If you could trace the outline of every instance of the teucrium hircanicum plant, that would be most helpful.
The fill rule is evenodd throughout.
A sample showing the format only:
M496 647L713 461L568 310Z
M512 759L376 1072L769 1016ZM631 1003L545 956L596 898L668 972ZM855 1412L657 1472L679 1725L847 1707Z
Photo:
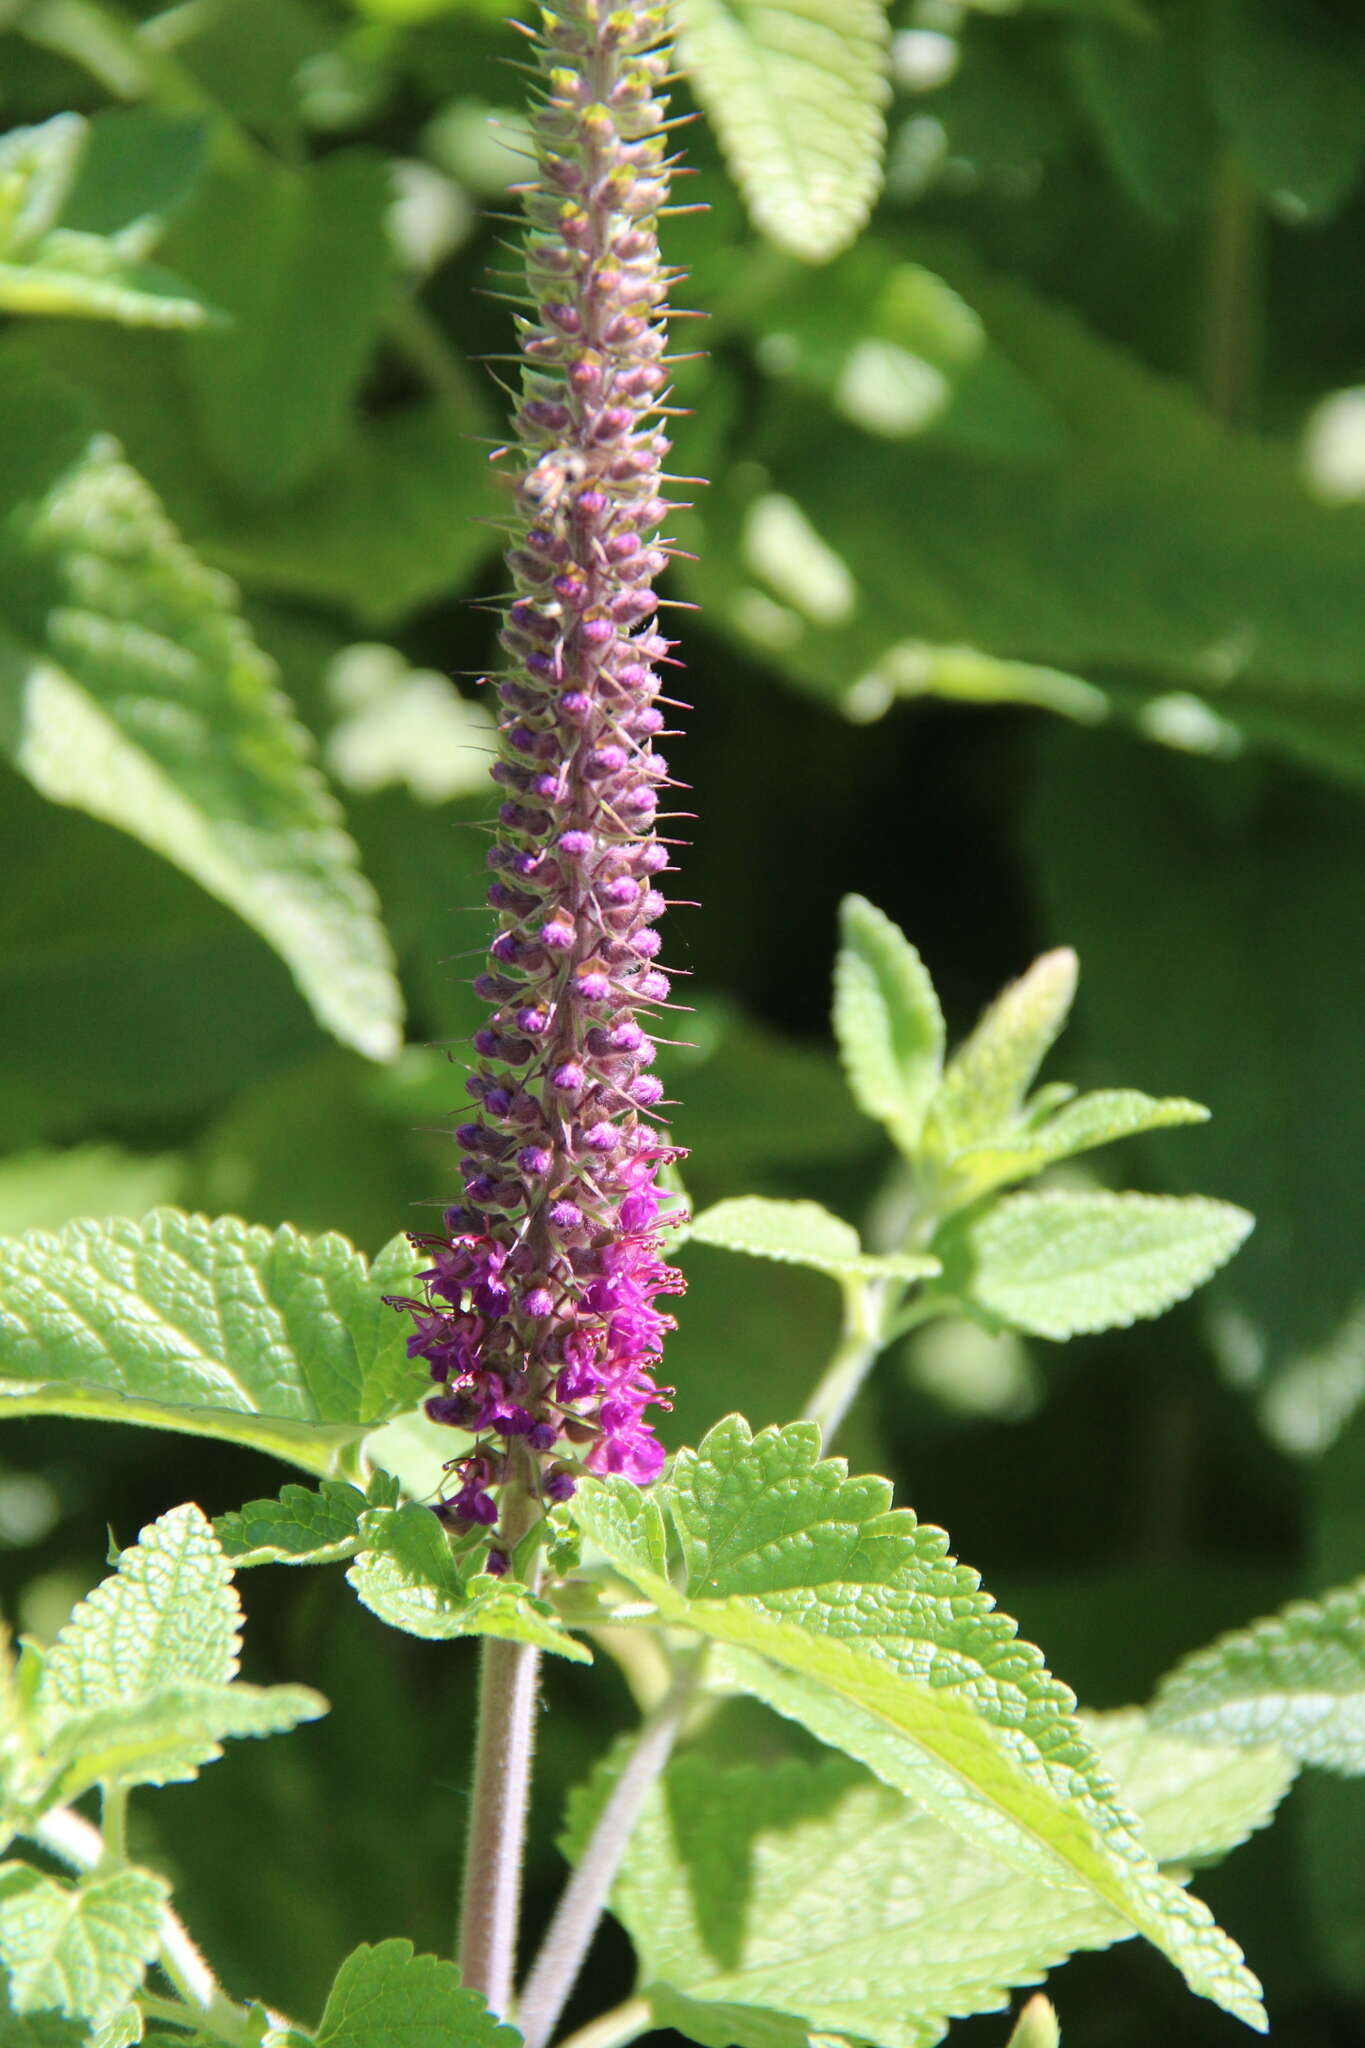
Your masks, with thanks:
M498 921L476 988L489 1014L474 1040L458 1194L438 1231L396 1238L370 1266L345 1241L157 1210L141 1221L81 1222L0 1245L0 1400L13 1415L75 1415L213 1436L275 1456L303 1476L212 1521L188 1503L147 1527L55 1638L0 1655L0 1821L15 1852L0 1868L0 1958L14 2048L125 2048L141 2039L273 2048L546 2048L608 1904L639 1953L637 1995L586 2029L595 2048L668 2024L706 2048L796 2048L816 2035L887 2048L932 2048L957 2017L997 2010L1068 1955L1142 1933L1200 1993L1260 2030L1260 1986L1185 1880L1266 1822L1302 1762L1361 1772L1362 1587L1289 1608L1177 1665L1146 1709L1089 1717L934 1529L827 1450L879 1354L932 1317L1054 1342L1162 1313L1218 1270L1251 1225L1230 1203L1110 1191L1072 1163L1109 1142L1207 1115L1186 1100L1036 1082L1076 990L1075 955L1052 951L1006 990L952 1054L931 975L897 925L861 897L845 902L833 1021L856 1109L882 1126L893 1162L860 1230L811 1199L734 1196L688 1214L650 1062L669 982L657 960L665 838L657 576L666 569L667 272L657 242L668 199L666 10L643 0L568 0L539 12L509 494L512 503L489 901ZM166 1878L129 1856L131 1791L191 1780L232 1738L282 1733L326 1711L313 1690L241 1682L235 1570L340 1564L362 1605L390 1626L435 1642L478 1635L482 1665L459 1967L391 1938L344 1960L315 2029L228 1995L171 1908ZM868 0L845 38L829 0L727 8L692 0L679 13L702 91L765 221L798 254L823 256L856 224L873 188L883 14ZM841 1291L840 1339L799 1420L756 1432L732 1414L669 1463L652 1423L669 1297L692 1243L815 1271ZM213 318L188 289L141 266L146 234L105 249L59 223L86 129L68 121L19 135L0 154L4 302L162 326ZM571 1798L564 1844L573 1874L518 1995L518 1890L542 1652L620 1661L643 1716ZM709 1727L736 1694L816 1739L773 1768L708 1746ZM19 523L31 555L58 535L67 582L93 587L69 477ZM784 110L820 77L821 50L841 56L822 118L856 87L863 117L803 135ZM1039 1997L1019 2013L1012 2048L1056 2048L1057 2014ZM218 891L235 901L204 837L178 813ZM348 848L326 842L338 888Z

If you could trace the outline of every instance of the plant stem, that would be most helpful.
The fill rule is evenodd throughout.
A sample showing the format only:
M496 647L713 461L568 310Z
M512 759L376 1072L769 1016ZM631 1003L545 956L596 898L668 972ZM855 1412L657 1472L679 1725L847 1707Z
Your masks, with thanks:
M864 1380L883 1347L886 1282L848 1282L845 1288L844 1322L839 1345L802 1411L804 1419L814 1421L819 1427L826 1448L845 1417Z
M648 2000L635 1996L594 2019L565 2039L561 2048L623 2048L652 2026L652 2013Z
M1202 382L1207 407L1222 424L1233 428L1248 426L1254 413L1259 367L1259 293L1262 259L1259 207L1251 183L1235 158L1226 151L1215 166L1210 191L1206 260Z
M609 1896L625 1847L649 1793L665 1765L700 1679L700 1659L694 1659L674 1680L667 1693L643 1721L625 1765L591 1835L587 1848L568 1881L518 2003L517 2022L527 2048L545 2048L575 1983Z
M482 1993L494 2014L505 2017L512 2001L523 1854L534 1747L540 1652L535 1645L486 1637L481 1642L478 1719L459 1940L459 1961L464 1983ZM537 1514L523 1468L503 1486L500 1526L509 1552L515 1548ZM531 1575L535 1592L541 1571L538 1558Z

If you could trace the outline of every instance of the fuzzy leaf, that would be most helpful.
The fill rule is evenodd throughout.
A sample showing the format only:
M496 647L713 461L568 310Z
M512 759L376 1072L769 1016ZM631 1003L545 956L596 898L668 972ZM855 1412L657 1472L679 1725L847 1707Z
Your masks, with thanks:
M1015 1119L1044 1057L1064 1026L1075 993L1078 969L1075 953L1065 947L1042 956L988 1007L977 1026L949 1061L926 1121L925 1143L933 1152L951 1157L962 1148L992 1137Z
M0 479L0 739L15 765L43 795L123 829L183 869L252 925L284 958L323 1025L374 1059L391 1057L398 1049L401 1001L376 903L311 756L309 740L276 687L273 666L254 645L238 612L233 590L186 549L149 489L107 436L89 434L82 405L68 390L12 359L0 383L0 440L7 457Z
M689 1627L727 1646L723 1667L734 1681L856 1758L978 1847L1049 1883L1083 1888L1161 1948L1195 1988L1258 2027L1265 2025L1256 1982L1202 1905L1159 1876L1076 1720L1073 1698L981 1590L977 1576L947 1556L947 1538L905 1510L892 1511L886 1481L849 1477L843 1460L819 1460L819 1431L806 1423L753 1436L735 1416L714 1428L698 1451L679 1453L665 1497L679 1534L688 1575L684 1593L642 1562L640 1545L618 1542L624 1481L585 1484L573 1503L580 1525L655 1604L664 1624Z
M0 1972L0 2048L93 2048L90 2030L83 2022L70 2019L51 2011L21 2015L12 2010L10 1986L3 1981L5 1973Z
M1275 1742L1297 1760L1348 1775L1365 1775L1365 1582L1364 1578L1315 1600L1298 1602L1185 1658L1161 1683L1151 1709L1155 1724L1196 1740L1253 1744Z
M850 1086L861 1109L886 1124L899 1144L907 1150L916 1142L924 1113L938 1084L944 1045L944 1024L931 979L917 952L891 920L861 897L852 896L841 906L841 947L835 967L834 1027Z
M908 1279L930 1276L940 1271L937 1260L908 1254L882 1257L862 1254L856 1230L814 1201L741 1197L721 1201L694 1218L685 1233L692 1240L784 1263L801 1265L839 1277L891 1275Z
M943 1263L943 1276L931 1292L992 1324L1055 1339L1120 1327L1159 1314L1191 1294L1234 1254L1252 1228L1253 1218L1235 1205L1197 1196L1173 1197L1059 1190L1010 1196L979 1213L952 1221L938 1235L933 1246Z
M340 1451L419 1398L425 1379L407 1358L402 1321L381 1303L381 1292L411 1284L412 1259L404 1239L395 1240L372 1268L339 1235L305 1238L287 1226L274 1233L229 1217L214 1221L163 1208L140 1221L80 1222L54 1234L36 1232L0 1243L0 1414L56 1413L146 1424L248 1444L316 1473L327 1473Z
M1077 1949L1105 1947L1130 1933L1122 1919L1083 1891L1042 1882L981 1853L854 1765L835 1759L752 1768L696 1756L675 1761L651 1797L630 1844L612 1903L640 1953L641 1982L657 2017L705 2044L774 2048L777 2040L828 2032L900 2048L932 2048L953 2018L1001 2008L1011 1988L1030 1983ZM1146 1734L1141 1713L1092 1719L1090 1730L1124 1797L1145 1824L1154 1805L1174 1858L1205 1854L1211 1830L1203 1776L1231 1770L1238 1787L1223 1786L1218 1836L1223 1847L1267 1820L1294 1771L1276 1751L1208 1751ZM613 1776L610 1764L570 1801L570 1850L580 1849Z
M427 1507L413 1505L368 1511L360 1523L364 1548L346 1576L363 1605L392 1627L432 1640L447 1640L466 1635L486 1635L536 1644L575 1661L590 1662L592 1653L559 1625L548 1605L510 1578L496 1579L482 1574L464 1582L441 1525Z
M219 1685L191 1684L160 1686L141 1702L62 1717L45 1749L44 1760L51 1772L51 1803L68 1804L93 1785L109 1782L161 1785L192 1780L203 1765L221 1758L223 1739L266 1736L286 1732L327 1712L327 1701L309 1688L285 1685L262 1688L240 1683Z
M20 2013L53 2008L98 2024L111 2018L126 2005L159 1945L162 1914L170 1889L152 1873L129 1867L73 1886L56 1881L21 1863L0 1865L0 1958L10 1975L10 1997Z
M1117 1089L1092 1092L1040 1120L1032 1115L1013 1131L1004 1130L991 1141L963 1149L940 1177L952 1206L964 1205L999 1186L1030 1177L1061 1160L1133 1135L1157 1129L1206 1121L1210 1112L1201 1105L1181 1098L1155 1099L1135 1090Z
M362 1945L342 1964L329 1994L316 2038L317 2048L516 2048L521 2036L495 2018L478 1992L462 1987L456 1964L430 1955L416 1956L409 1941L393 1938L372 1946Z
M345 1482L324 1479L317 1490L291 1484L282 1488L278 1498L247 1502L242 1509L216 1518L214 1526L219 1542L235 1569L267 1563L324 1565L353 1555L359 1543L359 1518L367 1499L359 1489Z
M47 1654L36 1700L38 1715L57 1725L69 1714L140 1702L166 1688L183 1684L226 1687L237 1674L242 1615L230 1568L206 1518L196 1505L189 1504L170 1510L141 1531L136 1543L121 1553L116 1571L75 1608Z
M781 247L811 263L827 261L853 240L867 218L881 183L887 85L888 28L883 0L679 0L680 59L720 136L723 149L757 226Z

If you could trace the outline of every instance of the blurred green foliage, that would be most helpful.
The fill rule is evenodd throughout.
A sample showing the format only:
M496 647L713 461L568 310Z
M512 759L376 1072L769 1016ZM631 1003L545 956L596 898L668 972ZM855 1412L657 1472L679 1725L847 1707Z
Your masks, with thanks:
M866 147L848 163L834 228L795 215L763 137L735 140L722 69L701 78L711 124L686 132L699 212L671 223L710 358L679 367L678 473L704 476L673 588L690 711L672 753L698 808L669 946L698 1006L663 1061L694 1197L813 1196L862 1225L884 1191L891 1149L851 1107L827 1035L836 901L855 888L882 905L921 947L957 1036L1003 979L1047 945L1075 944L1084 968L1071 1071L1209 1103L1209 1132L1138 1136L1102 1174L1158 1194L1197 1186L1256 1211L1256 1235L1205 1296L1161 1323L1060 1348L939 1324L886 1359L842 1446L939 1522L1091 1706L1141 1699L1180 1652L1365 1565L1365 1129L1358 1069L1365 952L1365 31L1350 0L918 0L892 8L890 102L849 58L865 146L886 115L886 184L865 234ZM369 1255L447 1196L482 910L479 668L491 658L499 499L485 472L503 404L480 359L507 351L506 308L485 295L519 161L515 41L495 0L203 0L162 12L85 0L8 0L0 9L0 124L39 131L0 160L24 200L0 258L0 727L2 1220L7 1231L165 1202L350 1235ZM286 1742L249 1746L134 1825L230 1983L312 2013L348 1947L392 1935L448 1947L472 1706L468 1657L384 1631L330 1574L251 1577L248 1676L308 1675L335 1710ZM216 1514L278 1485L251 1451L43 1419L12 1428L0 1473L0 1567L10 1612L41 1636L100 1572L105 1544L189 1496ZM1365 1867L1359 1787L1313 1783L1205 1889L1260 1971L1284 2048L1358 2042L1365 2022ZM832 1295L819 1276L696 1246L670 1366L676 1444L738 1406L759 1426L798 1406L835 1338ZM1153 1957L1129 1949L1070 1965L1060 1988L1066 2039L1095 2048L1226 2038ZM628 1703L603 1661L549 1676L537 1839ZM628 1987L625 1945L613 1931L576 2011L585 2018ZM739 1708L708 1739L765 1761L776 1727ZM558 1884L546 1845L530 1874L533 1918ZM726 8L694 7L699 62ZM809 82L764 74L780 111ZM1001 2022L973 2021L953 2040L999 2042ZM718 137L771 240L752 227Z

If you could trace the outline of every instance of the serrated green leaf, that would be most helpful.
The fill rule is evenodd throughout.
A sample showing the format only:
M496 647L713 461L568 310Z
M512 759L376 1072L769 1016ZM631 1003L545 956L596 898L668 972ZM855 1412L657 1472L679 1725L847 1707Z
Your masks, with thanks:
M130 2003L97 2028L90 2038L89 2048L132 2048L144 2038L143 2014L137 2003Z
M1234 1205L1198 1196L1176 1197L1057 1190L1009 1196L981 1212L950 1221L933 1241L944 1272L930 1292L989 1322L1055 1339L1120 1327L1159 1314L1190 1295L1235 1253L1253 1226L1253 1218Z
M1249 1744L1273 1742L1300 1761L1352 1776L1365 1774L1365 1582L1364 1578L1314 1600L1297 1602L1241 1631L1231 1633L1182 1661L1160 1684L1151 1708L1154 1724L1194 1739Z
M713 1429L697 1453L679 1453L665 1495L689 1569L686 1593L643 1563L641 1544L620 1542L626 1485L609 1480L585 1483L572 1505L582 1528L654 1603L664 1624L688 1627L727 1646L722 1666L735 1682L859 1760L976 1846L1049 1883L1084 1888L1165 1952L1192 1986L1258 2028L1265 2025L1255 1980L1202 1904L1159 1876L1075 1718L1073 1698L981 1590L978 1578L947 1555L947 1539L905 1510L891 1511L887 1482L849 1477L843 1460L819 1460L819 1431L806 1423L753 1436L736 1416Z
M1089 332L1072 310L983 268L961 240L898 224L895 240L864 244L887 265L912 258L942 277L980 317L988 337L1057 416L1060 449L1041 461L951 447L927 434L890 443L850 434L847 421L802 392L768 395L758 460L736 461L706 506L689 516L686 545L699 556L684 581L713 623L786 679L858 719L877 717L895 702L897 647L974 648L998 660L1022 660L1099 684L1115 709L1132 710L1199 746L1256 742L1355 783L1365 774L1365 645L1359 572L1365 505L1323 505L1305 485L1298 447L1220 428L1190 389L1146 370L1132 351ZM744 525L754 499L766 491L792 499L840 559L854 606L836 622L822 622L755 590L743 557ZM782 334L781 294L751 315L754 334ZM687 447L687 465L705 471L708 450ZM831 298L841 292L843 263L827 282ZM1047 93L1063 100L1049 71Z
M861 897L852 896L841 905L841 946L835 966L834 1028L851 1089L863 1110L886 1125L906 1150L916 1142L924 1114L938 1084L944 1044L944 1024L931 979L915 949L891 920Z
M43 795L123 829L178 865L246 920L283 956L323 1025L373 1058L390 1058L398 1046L401 1005L386 936L332 799L313 764L306 735L277 690L272 666L254 645L235 607L235 593L186 549L153 495L106 436L89 437L82 404L66 389L12 359L0 384L0 440L8 458L0 489L0 571L6 598L0 618L0 737L15 765Z
M367 361L391 282L392 260L385 224L390 192L383 160L369 151L345 150L304 166L286 166L258 155L219 165L207 176L174 231L171 245L177 262L232 319L232 327L195 336L187 346L186 369L206 447L223 476L247 499L274 498L307 480L343 442L353 395Z
M422 1377L407 1356L403 1323L380 1299L411 1284L412 1255L404 1239L395 1240L372 1268L337 1234L308 1239L286 1226L278 1231L158 1209L142 1221L78 1222L55 1234L36 1232L0 1243L0 1414L55 1413L145 1424L253 1445L314 1473L325 1474L342 1451L420 1397Z
M688 1239L784 1263L803 1265L838 1277L889 1276L911 1279L934 1275L939 1269L936 1259L908 1254L881 1256L863 1254L854 1228L812 1201L743 1197L725 1200L698 1214L687 1228Z
M193 1780L202 1766L221 1758L223 1739L267 1736L286 1732L327 1712L327 1701L307 1687L284 1685L261 1688L239 1682L221 1685L198 1684L158 1685L152 1695L133 1704L61 1717L44 1750L44 1763L50 1773L50 1801L66 1806L95 1784L107 1783L162 1785Z
M284 1486L278 1498L247 1502L242 1509L215 1518L214 1527L220 1544L235 1569L267 1563L324 1565L353 1555L359 1541L359 1518L367 1503L366 1495L348 1483L324 1479L316 1490L295 1485Z
M1059 1161L1138 1133L1206 1121L1210 1112L1201 1105L1182 1098L1154 1099L1134 1089L1099 1090L1068 1103L1055 1114L1038 1116L1039 1105L1027 1105L1014 1131L1006 1128L991 1141L966 1147L934 1179L938 1210L970 1204L992 1189L1033 1176Z
M881 183L887 84L888 24L881 0L679 0L679 57L719 134L723 149L757 226L778 245L809 262L826 262L855 237L868 215Z
M466 1582L461 1577L443 1529L427 1507L411 1504L399 1508L368 1510L360 1522L364 1548L345 1576L364 1606L392 1627L432 1640L448 1640L467 1635L486 1635L534 1644L575 1661L591 1662L591 1652L560 1626L548 1605L511 1578L498 1579L481 1574Z
M77 1887L61 1883L21 1863L0 1865L0 1959L10 1974L10 1994L16 2010L22 2013L50 2008L100 2024L124 2008L159 1946L162 1915L170 1891L163 1880L146 1871L128 1867L105 1876L92 1876Z
M479 1992L463 1987L455 1964L429 1955L416 1956L410 1941L394 1939L357 1948L342 1965L330 1991L316 2038L318 2048L517 2048L520 2038L515 2029L496 2020Z
M139 1702L165 1688L181 1684L227 1686L237 1673L242 1608L232 1584L232 1571L203 1512L192 1503L170 1510L140 1532L137 1542L121 1553L116 1572L79 1603L47 1653L35 1705L41 1720L58 1727L68 1714Z
M640 1985L663 2022L706 2044L772 2048L785 2036L830 2032L898 2048L932 2048L953 2018L1002 2008L1011 1989L1033 1982L1077 1949L1106 1947L1130 1933L1119 1917L1082 1891L1043 1883L981 1853L855 1766L840 1760L735 1768L708 1756L675 1760L648 1803L627 1851L612 1903L640 1953ZM1238 1787L1224 1786L1213 1831L1224 1848L1268 1818L1294 1771L1275 1751L1212 1752L1151 1737L1140 1713L1095 1717L1088 1724L1104 1762L1145 1827L1154 1813L1175 1861L1207 1853L1213 1804L1203 1789L1205 1772L1232 1771ZM610 1765L570 1800L569 1852L578 1853L612 1780Z
M1078 972L1076 954L1066 947L1043 955L987 1008L976 1028L950 1058L925 1122L925 1147L933 1154L950 1158L969 1145L993 1138L1016 1118L1041 1063L1065 1024L1075 994Z

